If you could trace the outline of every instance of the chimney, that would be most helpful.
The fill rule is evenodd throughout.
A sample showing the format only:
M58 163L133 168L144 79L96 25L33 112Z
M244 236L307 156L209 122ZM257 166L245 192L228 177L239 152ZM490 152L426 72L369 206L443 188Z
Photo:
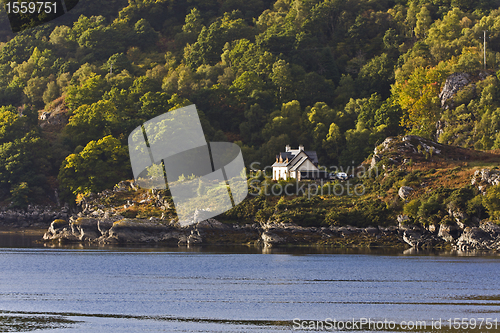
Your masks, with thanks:
M302 151L304 151L304 146L303 145L299 145L299 152Z
M283 159L281 153L279 156L279 162L282 163L283 163Z
M286 145L285 148L285 152L289 152L291 149L290 145Z
M276 155L276 163L278 163L278 155Z

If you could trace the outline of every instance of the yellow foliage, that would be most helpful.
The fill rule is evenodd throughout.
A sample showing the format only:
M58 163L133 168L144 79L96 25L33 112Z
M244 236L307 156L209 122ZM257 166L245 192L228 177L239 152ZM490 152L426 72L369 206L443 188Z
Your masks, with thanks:
M435 67L419 67L414 70L408 79L403 82L396 82L391 89L395 97L394 101L403 109L404 113L401 122L401 126L405 127L409 133L415 134L430 138L435 128L435 124L440 115L440 102L439 95L441 88L448 74L448 70L449 64L441 63Z

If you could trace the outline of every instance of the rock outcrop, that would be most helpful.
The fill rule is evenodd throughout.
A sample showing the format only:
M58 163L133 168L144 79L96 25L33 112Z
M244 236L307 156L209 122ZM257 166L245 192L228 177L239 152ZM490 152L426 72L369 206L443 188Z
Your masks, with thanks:
M245 243L259 238L258 228L253 225L241 226L227 225L213 219L202 221L192 226L185 228L179 226L174 223L165 223L161 220L153 218L147 219L132 219L119 216L114 216L102 219L87 217L70 218L70 222L59 220L53 221L43 237L43 241L50 242L68 243L77 242L99 244L158 243L184 245L206 243Z
M453 156L457 154L456 150L460 148L448 146L414 135L408 135L401 137L388 137L379 145L375 148L371 159L369 168L370 170L374 168L378 162L382 161L385 157L387 161L393 164L406 164L410 157L416 160L436 156L443 156L444 151L448 156L449 151L453 150ZM461 153L459 153L465 160L467 157Z
M441 103L441 107L447 109L449 104L448 101L452 99L455 94L462 88L469 84L470 80L470 75L466 73L453 73L447 78L444 86L439 96Z
M476 227L467 227L462 234L458 240L455 246L458 250L464 251L471 250L483 250L496 249L496 243L498 243L498 239L495 243L495 239L492 238L491 235L486 232L480 228Z
M473 175L471 179L471 185L476 186L484 195L488 187L500 184L500 170L480 169L482 170L476 170Z
M43 112L40 116L39 126L43 129L56 128L60 128L64 126L64 125L68 123L69 117L67 110L64 104L61 98L58 103L53 109Z

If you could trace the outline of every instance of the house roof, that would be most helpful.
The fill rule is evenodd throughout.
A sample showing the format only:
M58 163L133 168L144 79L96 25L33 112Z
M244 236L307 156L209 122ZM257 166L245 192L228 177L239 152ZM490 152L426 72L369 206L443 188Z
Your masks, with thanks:
M310 160L315 166L318 164L316 151L299 151L296 155L291 152L280 152L277 157L278 161L273 164L272 167L288 167L290 171L296 171L306 160ZM283 162L279 162L281 157ZM285 161L288 157L288 162ZM300 154L302 152L305 154Z
M307 153L306 155L305 153L306 156L304 156L299 153L300 154L295 155L293 159L290 162L289 167L292 168L298 163L305 157L307 157Z
M298 171L299 168L308 160L312 162L310 158L308 157L304 157L300 159L299 162L294 165L290 170L291 171ZM312 171L315 172L319 169L313 164L314 168L306 171L308 172Z
M317 165L318 164L318 160L316 151L304 151L309 157L313 163L313 164Z
M278 162L276 162L272 165L273 167L288 166L292 161L296 155L295 155L290 152L280 152L278 156L277 155L278 161ZM280 158L281 157L283 161L284 162L279 162ZM285 162L288 157L288 163Z
M293 154L293 152L280 152L278 156L277 154L278 162L276 162L271 166L276 167L281 167L288 166L292 167L301 160L299 159L301 158L296 158L301 154L299 153L304 152L309 158L314 165L318 165L318 160L316 151L301 151L296 154ZM279 162L281 156L283 162ZM285 162L288 157L288 163Z
M300 158L300 160L296 163L295 164L290 170L291 171L295 171L308 159L310 158L307 156L303 156L305 157Z

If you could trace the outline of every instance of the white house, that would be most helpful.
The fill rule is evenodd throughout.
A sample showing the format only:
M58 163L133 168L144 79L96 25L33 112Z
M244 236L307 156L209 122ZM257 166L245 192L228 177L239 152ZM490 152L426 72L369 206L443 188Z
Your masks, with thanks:
M303 146L300 144L298 149L291 149L288 144L285 148L285 152L281 152L276 157L276 162L272 165L273 169L273 180L278 180L282 179L286 180L290 178L294 178L300 180L301 176L301 172L319 172L318 165L317 155L315 151L305 151Z

